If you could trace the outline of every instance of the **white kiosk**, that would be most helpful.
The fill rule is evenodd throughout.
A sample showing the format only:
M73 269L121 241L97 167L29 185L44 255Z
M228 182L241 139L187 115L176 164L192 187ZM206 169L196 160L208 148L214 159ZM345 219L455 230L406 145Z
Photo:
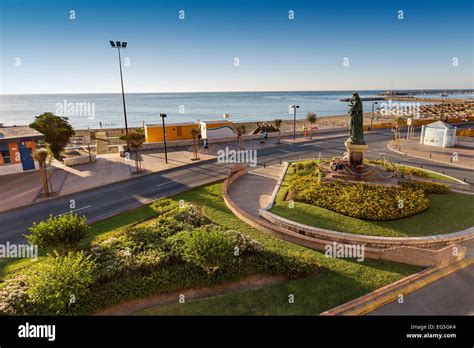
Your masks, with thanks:
M455 140L456 136L456 127L448 124L441 121L437 121L427 125L423 125L421 131L420 144L432 146L445 147L454 147Z

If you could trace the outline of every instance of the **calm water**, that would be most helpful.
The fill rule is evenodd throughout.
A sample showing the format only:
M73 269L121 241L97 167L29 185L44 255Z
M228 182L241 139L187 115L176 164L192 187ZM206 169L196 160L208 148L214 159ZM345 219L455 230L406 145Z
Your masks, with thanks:
M319 116L325 116L346 114L348 110L348 102L339 102L339 98L346 98L351 96L351 91L340 91L336 92L243 92L221 93L160 93L126 94L127 113L129 126L141 126L143 121L147 123L157 123L161 122L159 114L164 113L168 114L167 122L186 122L198 120L221 120L223 112L230 114L230 120L243 121L272 120L276 118L290 119L294 116L288 109L289 105L296 104L301 105L296 114L298 118L303 118L309 111L314 112ZM123 111L121 94L61 94L56 95L0 95L0 123L7 125L19 125L28 124L33 121L35 116L45 112L52 112L58 115L68 116L71 123L75 129L88 128L98 128L101 121L103 128L118 127L123 127ZM358 93L363 97L375 96L380 91L366 91ZM364 102L364 111L369 112L371 108L371 102ZM451 95L448 97L474 97L474 95Z

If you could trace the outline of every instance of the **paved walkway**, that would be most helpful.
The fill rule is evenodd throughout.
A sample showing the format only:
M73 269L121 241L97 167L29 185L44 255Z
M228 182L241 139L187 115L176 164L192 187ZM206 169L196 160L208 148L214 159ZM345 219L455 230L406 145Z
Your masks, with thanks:
M419 144L419 139L401 139L399 147L397 142L392 141L389 143L389 147L394 150L399 151L410 156L418 157L444 163L450 164L461 167L470 169L474 169L474 148L470 149L470 148L461 147L445 148Z
M269 202L282 170L285 166L277 164L263 168L259 168L243 176L233 183L229 191L229 195L236 205L237 205L246 212L260 219L258 209L265 207Z
M405 296L403 305L394 301L370 313L370 315L474 315L474 293L471 288L474 283L474 265L455 272ZM243 176L233 183L229 191L230 198L242 209L255 217L260 218L257 211L268 204L284 165L274 165L264 168L260 168ZM474 239L463 244L468 248L466 258L474 258Z
M134 177L135 163L133 155L128 160L116 154L106 154L97 156L97 161L90 163L86 163L69 167L57 161L53 161L50 170L53 188L56 196L61 196L86 190L114 183ZM39 195L42 191L40 175L38 171L1 176L0 184L0 212L28 205L43 200ZM141 156L143 173L153 173L190 164L193 157L192 146L183 146L179 147L169 146L168 151L168 164L165 163L164 149L141 150ZM238 140L222 143L211 143L207 152L202 154L202 147L199 148L199 157L201 161L216 158L219 150L228 147L235 150L239 149ZM278 146L276 138L270 138L262 144L261 139L245 140L243 144L245 149L252 150L261 150ZM281 139L282 144L293 142L293 137L286 137ZM296 139L299 143L311 140L300 136ZM325 137L325 135L318 135L318 137Z

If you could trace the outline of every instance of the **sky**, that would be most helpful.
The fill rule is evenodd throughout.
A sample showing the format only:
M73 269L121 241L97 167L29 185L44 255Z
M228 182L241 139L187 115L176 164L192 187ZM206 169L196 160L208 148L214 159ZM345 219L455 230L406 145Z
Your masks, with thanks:
M212 0L60 0L0 0L0 94L81 93L120 93L120 80L117 50L110 47L109 40L127 41L129 46L121 51L125 89L129 93L152 92L269 91L474 88L474 17L472 0L351 0Z

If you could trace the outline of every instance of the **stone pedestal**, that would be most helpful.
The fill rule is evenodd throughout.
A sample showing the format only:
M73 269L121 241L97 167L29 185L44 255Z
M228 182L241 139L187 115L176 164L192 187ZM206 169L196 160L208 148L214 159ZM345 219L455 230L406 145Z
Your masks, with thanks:
M368 147L369 146L365 144L363 145L356 144L352 144L348 139L345 143L345 144L347 151L348 158L351 165L362 165L365 157L365 152L367 151Z

